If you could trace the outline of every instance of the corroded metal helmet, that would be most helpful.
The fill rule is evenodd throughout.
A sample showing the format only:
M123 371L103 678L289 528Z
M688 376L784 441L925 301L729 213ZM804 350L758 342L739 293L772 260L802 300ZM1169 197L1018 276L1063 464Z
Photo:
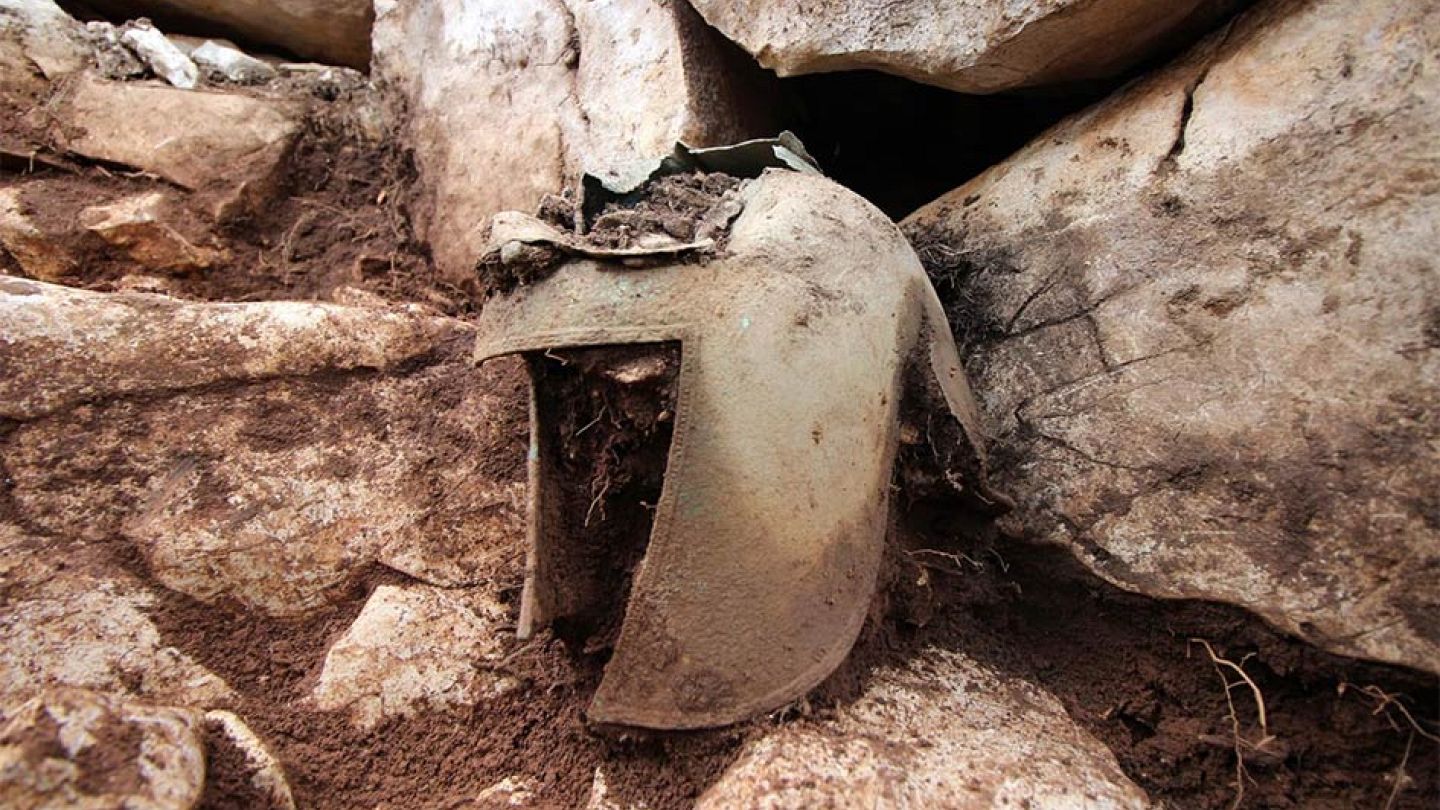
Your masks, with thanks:
M618 641L588 713L591 722L658 729L691 729L726 725L783 706L816 686L843 661L857 638L871 602L887 532L902 396L921 395L958 421L978 468L983 462L976 409L940 302L911 247L893 223L862 198L813 172L769 168L740 188L725 246L703 262L671 262L640 269L626 268L613 251L585 248L570 235L527 217L497 219L493 242L559 247L569 258L550 275L490 299L479 319L476 359L568 348L674 341L681 345L678 402L666 473L645 557L636 571ZM552 622L560 608L566 566L557 564L568 541L548 518L546 455L531 443L529 552L519 631L523 637ZM532 406L532 437L539 442L541 413Z

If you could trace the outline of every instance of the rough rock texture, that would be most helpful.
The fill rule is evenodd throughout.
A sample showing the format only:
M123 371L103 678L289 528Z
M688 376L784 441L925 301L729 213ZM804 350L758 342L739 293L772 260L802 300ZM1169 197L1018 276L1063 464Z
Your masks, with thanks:
M524 436L523 390L514 365L468 366L465 325L407 309L368 309L304 303L194 304L153 295L93 293L0 277L0 415L20 422L0 442L10 480L9 497L34 529L97 542L120 534L134 544L159 582L203 601L232 600L279 616L296 615L327 604L367 565L382 564L429 582L451 587L482 581L512 545L495 538L522 534Z
M82 41L82 27L50 0L0 0L0 93L9 94L33 92L45 86L47 82L81 69L88 64L89 55Z
M92 159L118 163L155 174L188 190L218 190L220 209L226 209L238 202L252 204L277 181L276 174L300 132L301 110L277 100L227 93L178 89L153 83L112 82L82 73L66 91L55 109L61 132L57 145L62 149Z
M25 209L20 187L0 188L0 249L10 256L23 272L31 277L47 281L58 281L76 270L76 263L73 257L35 222Z
M13 525L0 522L0 578L6 598L0 605L0 637L5 639L5 654L0 657L0 703L10 704L29 699L52 687L76 687L188 705L211 706L234 697L231 688L220 678L164 641L146 613L156 603L152 592L85 543L74 538L57 539L30 534Z
M120 37L120 42L132 51L158 76L177 88L193 90L199 78L199 69L189 56L168 39L163 33L147 22L138 22L126 26Z
M1440 246L1440 156L1432 146L1440 121L1440 80L1428 35L1440 26L1440 5L1381 0L1280 1L1257 8L1165 70L1051 130L1008 161L908 218L904 226L955 305L951 321L968 343L969 371L1008 459L998 472L1036 533L1069 546L1089 567L1119 585L1159 596L1220 600L1248 607L1283 629L1336 652L1440 671L1440 426L1433 406L1440 394L1440 283L1433 265Z
M482 594L447 591L425 586L404 587L382 586L375 591L346 633L331 646L313 693L314 704L323 711L349 710L359 726L370 728L386 717L411 715L421 711L473 705L484 698L518 686L516 680L493 670L502 658L498 627L506 621L506 610Z
M1170 38L1195 32L1235 4L1234 0L1029 0L948 3L920 0L881 3L865 0L691 0L706 20L781 76L845 70L872 69L963 92L982 93L1113 76L1141 59Z
M1027 682L1005 676L962 654L932 650L900 669L879 671L862 697L830 720L793 722L751 743L727 773L699 800L699 810L739 807L762 808L974 808L1148 808L1147 796L1124 776L1109 750L1074 723L1054 696Z
M6 712L6 722L0 730L0 804L12 808L142 808L146 810L188 810L200 799L205 773L204 751L198 732L199 716L187 710L136 703L80 690L53 691Z
M91 5L109 14L124 18L153 17L178 31L230 34L254 44L286 50L304 58L365 70L369 67L370 29L374 14L370 0L91 0Z
M250 785L269 801L268 806L274 810L295 810L296 804L290 785L282 767L270 749L238 715L224 710L212 710L204 714L205 727L224 744L237 749L243 759L247 777ZM212 758L218 752L210 751Z
M116 251L127 256L138 266L154 272L173 273L205 269L225 258L220 251L195 245L170 224L166 209L173 204L165 192L148 192L104 205L92 206L81 211L80 224L87 230L97 235Z
M453 280L471 279L492 214L505 210L527 210L585 170L613 170L635 160L666 153L677 139L704 147L771 133L757 111L763 108L763 95L747 85L750 74L686 4L672 0L544 0L521 4L506 0L441 0L425 4L378 0L374 37L375 71L407 109L422 186L418 233L430 243L439 269Z

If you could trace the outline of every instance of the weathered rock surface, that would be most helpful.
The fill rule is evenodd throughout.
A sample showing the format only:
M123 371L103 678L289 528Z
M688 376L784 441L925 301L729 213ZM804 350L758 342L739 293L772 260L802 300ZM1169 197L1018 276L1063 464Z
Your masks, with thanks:
M229 33L255 44L273 46L306 58L366 70L369 63L370 31L373 14L371 0L169 0L92 0L91 5L110 14L129 18L150 17L180 24L174 28L205 33Z
M205 772L204 750L198 732L199 718L195 713L181 709L141 704L79 690L61 690L36 698L8 713L0 735L0 804L12 808L140 808L151 810L185 810L197 804L203 788Z
M44 87L50 81L81 69L89 63L89 54L83 39L83 28L50 0L0 0L0 95L25 94Z
M208 268L226 257L220 251L195 245L169 223L166 209L173 204L165 192L151 192L121 199L113 203L89 207L80 212L80 223L86 230L97 235L111 247L147 270L165 273L186 272Z
M73 537L56 539L26 533L11 524L0 523L0 584L7 596L0 608L0 636L5 639L4 654L0 656L0 703L15 704L55 687L74 687L186 705L209 706L234 697L230 687L219 677L164 641L146 612L156 604L153 593L88 544Z
M7 255L27 276L47 281L58 281L75 271L77 265L74 257L51 235L36 222L23 201L20 187L0 188L0 251Z
M90 159L114 162L149 172L189 190L219 190L223 208L239 201L253 203L275 183L278 171L301 130L302 110L275 99L199 90L183 90L152 83L111 82L85 73L73 81L56 108L62 131L57 146Z
M781 76L845 70L872 69L967 93L984 93L1112 76L1134 64L1170 38L1198 31L1236 3L1229 0L1011 0L1007 2L934 3L924 0L878 3L863 0L691 0L707 21Z
M1433 3L1280 1L1258 7L1171 67L1051 130L1008 161L908 218L904 226L933 271L956 281L954 324L968 341L969 370L1004 452L999 478L1021 501L1021 513L1044 539L1069 545L1090 568L1119 585L1158 596L1203 598L1239 604L1327 650L1440 671L1440 431L1433 404L1440 398L1440 284L1434 266L1440 240L1440 154L1432 147L1440 121L1440 83L1427 35L1440 27L1440 7Z
M258 84L272 79L278 75L276 70L263 60L253 57L230 45L219 43L212 40L207 40L192 50L190 56L212 81L223 81L241 84Z
M736 762L696 804L700 810L739 807L762 808L986 808L1148 808L1147 796L1124 776L1109 750L1072 721L1056 698L1035 685L1005 676L961 654L932 650L902 669L879 671L863 696L832 720L791 722L748 745Z
M381 564L448 588L485 581L518 547L523 528L524 387L514 365L469 366L465 324L407 309L378 310L303 303L194 304L153 295L93 293L0 277L0 415L21 422L0 441L16 507L36 529L95 542L123 535L144 556L149 572L166 586L207 602L226 599L276 615L296 615L327 604L369 565Z
M751 91L744 66L730 64L727 48L685 4L659 0L545 1L519 4L506 0L447 0L426 4L379 0L374 36L375 72L406 105L422 186L417 226L443 273L455 280L471 279L491 215L502 210L532 210L544 194L556 191L584 170L611 170L639 159L667 153L677 139L708 146L771 133L756 113L764 104Z
M348 710L358 725L369 729L385 718L454 707L474 705L488 696L516 688L518 681L494 670L503 657L497 627L507 619L504 609L479 592L452 592L424 586L403 587L381 586L374 592L350 628L330 648L313 694L314 705L324 711Z

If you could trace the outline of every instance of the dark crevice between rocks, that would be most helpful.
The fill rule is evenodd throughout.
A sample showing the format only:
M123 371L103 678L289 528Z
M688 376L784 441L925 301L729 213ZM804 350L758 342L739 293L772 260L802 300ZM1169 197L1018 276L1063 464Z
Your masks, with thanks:
M798 135L829 176L865 197L896 221L999 164L1060 121L1109 96L1124 85L1165 65L1210 33L1227 27L1233 18L1254 4L1254 0L1217 0L1197 7L1193 19L1214 21L1200 31L1195 24L1180 24L1178 33L1163 39L1147 57L1115 77L988 95L963 94L874 71L854 71L819 74L780 79L780 124Z
M896 221L994 166L1061 119L1106 96L1119 82L1106 82L1055 91L986 96L966 95L873 71L853 71L781 79L785 127L795 132L830 177L865 197Z

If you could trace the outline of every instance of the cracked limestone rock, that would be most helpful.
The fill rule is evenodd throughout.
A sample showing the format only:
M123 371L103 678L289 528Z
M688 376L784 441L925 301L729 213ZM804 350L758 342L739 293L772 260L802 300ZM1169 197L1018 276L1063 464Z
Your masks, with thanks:
M698 801L697 810L743 807L783 810L809 808L949 808L983 810L1017 807L1135 809L1150 807L1147 796L1124 775L1109 749L1074 723L1054 696L1030 683L1004 675L960 653L931 650L902 668L879 671L858 701L827 720L799 720L773 730L743 748L739 758Z
M701 147L774 134L762 116L764 87L756 69L733 63L727 47L686 4L652 0L539 0L522 4L506 0L438 0L424 4L379 0L374 35L375 73L408 110L408 141L414 147L422 189L416 227L430 244L440 271L456 281L472 280L491 215L504 210L533 210L544 195L560 189L585 170L606 171L669 152L678 139Z
M25 533L13 525L0 523L0 589L7 595L0 607L0 637L5 640L0 659L0 703L15 704L55 687L73 687L185 705L209 706L235 697L227 682L172 646L167 645L147 613L156 605L155 595L143 584L121 571L93 545L74 537L44 537Z
M447 588L484 582L501 565L517 565L523 538L525 423L524 378L515 364L474 369L468 361L468 325L411 307L382 309L293 302L234 304L194 303L140 293L94 293L0 276L0 415L18 422L0 441L15 507L30 526L93 543L123 535L141 552L148 571L165 586L206 602L229 600L279 616L297 616L332 603L369 567L380 564Z
M966 93L986 93L1114 76L1169 42L1202 31L1236 2L1223 0L1019 0L956 3L913 0L879 3L867 0L692 0L693 5L711 24L781 76L848 70L871 69Z
M126 18L148 16L164 22L176 30L209 35L234 35L240 41L272 46L308 59L365 70L369 63L369 39L373 13L370 0L92 0L90 5L111 15Z
M996 476L1020 501L1020 513L1040 538L1069 546L1088 567L1122 587L1160 597L1196 598L1237 604L1326 650L1440 672L1440 421L1440 278L1435 271L1440 219L1440 83L1429 33L1440 27L1440 5L1376 0L1281 1L1259 5L1175 64L1053 128L1012 158L911 216L903 226L933 273L957 283L951 320L965 340L970 375L1005 456Z
M420 710L474 705L488 697L516 688L519 682L492 669L503 659L497 628L506 619L504 609L486 596L472 592L455 592L422 586L377 588L349 629L329 650L312 697L315 706L324 711L348 710L357 724L368 729L389 716L409 716Z
M197 805L204 787L205 761L197 714L189 710L138 703L82 690L53 691L4 712L4 722L0 729L0 805L12 808L144 808L148 810L186 810Z

